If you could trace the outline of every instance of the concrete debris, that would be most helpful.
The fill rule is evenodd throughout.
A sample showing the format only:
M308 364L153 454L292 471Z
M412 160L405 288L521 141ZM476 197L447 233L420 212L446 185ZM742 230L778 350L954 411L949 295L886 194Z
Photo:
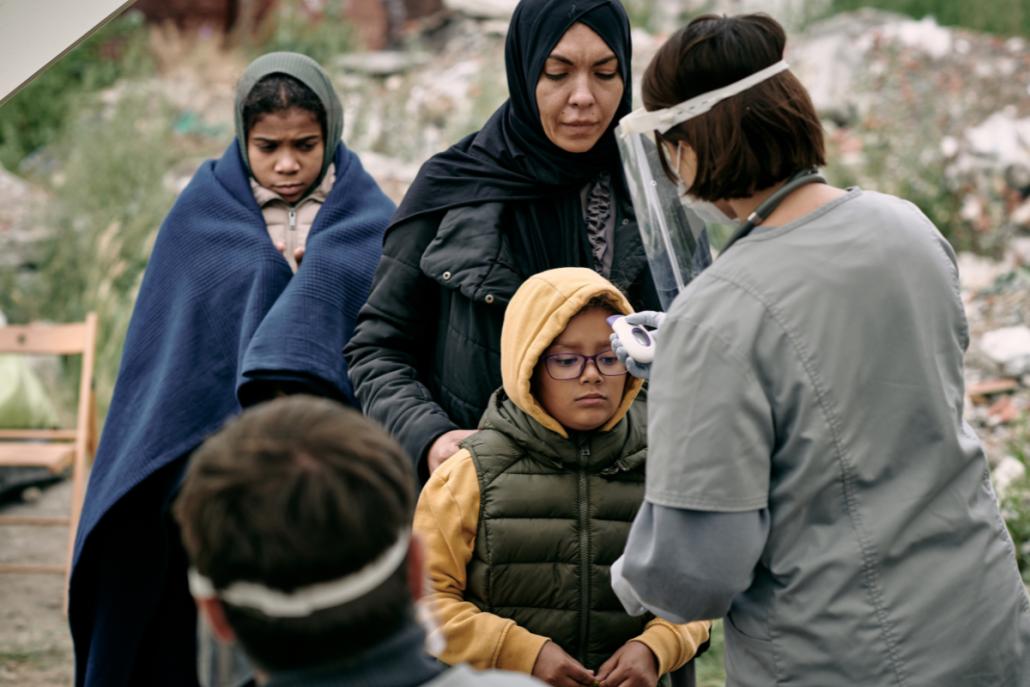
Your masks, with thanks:
M373 76L384 77L402 73L426 64L431 60L428 54L405 51L393 51L383 50L373 52L351 53L340 55L335 61L335 65L342 70Z
M1019 266L1026 267L1030 267L1030 237L1021 237L1013 240L1010 244L1011 253ZM1030 211L1030 202L1025 205Z
M1026 468L1021 461L1010 455L1005 455L992 472L992 480L996 493L1000 499L1004 497L1010 486L1014 483L1022 479L1026 474Z
M988 357L998 365L1002 373L1010 376L1017 377L1030 372L1030 327L1022 325L1002 328L986 332L980 340L980 347Z
M986 120L966 132L967 151L970 156L984 161L994 167L1005 168L1018 165L1024 169L1030 168L1030 116L1019 118L1015 116L1015 107L992 113Z
M955 41L952 31L939 26L932 17L927 17L919 21L907 20L897 21L885 26L881 34L882 38L889 41L895 41L900 45L923 52L933 59L941 59L952 53ZM961 47L959 53L969 52L969 44L960 40Z
M518 0L445 0L445 6L450 9L472 18L485 19L510 19Z

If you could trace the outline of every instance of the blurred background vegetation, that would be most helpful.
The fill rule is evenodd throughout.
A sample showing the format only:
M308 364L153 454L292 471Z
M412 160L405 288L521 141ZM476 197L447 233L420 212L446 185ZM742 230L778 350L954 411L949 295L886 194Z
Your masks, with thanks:
M873 7L907 15L916 19L932 15L940 25L966 28L1002 36L1019 36L1030 37L1030 0L987 0L980 2L971 2L959 0L832 0L823 12L830 14L856 10L865 7Z

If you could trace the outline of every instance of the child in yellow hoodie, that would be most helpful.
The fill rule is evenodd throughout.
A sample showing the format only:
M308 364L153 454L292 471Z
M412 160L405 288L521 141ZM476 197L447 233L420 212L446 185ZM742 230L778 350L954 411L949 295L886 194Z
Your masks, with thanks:
M690 660L708 637L708 622L675 625L652 617L627 615L611 589L609 568L623 550L634 515L643 499L646 450L646 411L642 401L634 402L642 382L630 376L610 348L608 316L633 312L627 300L610 282L588 268L560 268L534 275L520 287L507 307L501 337L502 389L495 392L475 434L463 441L461 449L432 474L419 499L413 526L424 542L431 588L426 603L440 625L445 647L438 657L447 664L466 663L478 668L498 668L530 673L553 685L649 686Z

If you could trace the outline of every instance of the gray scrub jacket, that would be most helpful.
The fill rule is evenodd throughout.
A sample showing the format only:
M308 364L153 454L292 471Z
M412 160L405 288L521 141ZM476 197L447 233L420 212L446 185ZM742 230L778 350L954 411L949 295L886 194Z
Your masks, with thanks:
M732 686L1030 685L1030 602L1015 564L1012 541L999 514L981 444L963 418L963 356L968 339L953 250L924 215L909 202L853 188L845 196L786 226L757 230L724 254L680 295L661 328L649 395L649 448L646 502L633 527L625 555L613 572L613 585L627 603L633 600L678 622L714 609L711 598L736 583L725 616L727 685ZM729 580L710 592L700 580ZM733 531L740 531L741 554Z

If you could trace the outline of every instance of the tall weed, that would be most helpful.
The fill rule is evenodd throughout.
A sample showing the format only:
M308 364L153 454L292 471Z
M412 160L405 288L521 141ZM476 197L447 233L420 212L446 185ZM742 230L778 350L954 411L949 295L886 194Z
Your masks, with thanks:
M100 323L96 363L97 398L102 418L109 403L127 325L156 231L175 196L162 182L165 174L177 160L169 114L160 103L145 95L127 95L102 115L98 107L72 120L52 148L63 170L50 180L52 199L39 222L53 229L52 237L44 244L37 272L6 275L4 288L0 289L0 307L15 321L47 320L70 321L82 319L88 311L97 311Z
M1009 485L1001 499L1001 510L1014 544L1016 559L1025 583L1030 584L1030 421L1024 420L1008 443L1009 454L1022 463L1027 469L1027 474Z
M254 57L267 52L278 51L293 51L305 54L321 64L326 65L339 54L349 52L355 47L357 40L344 13L344 3L326 1L318 11L309 10L304 3L287 2L278 4L263 23L255 39L247 39L246 49Z

